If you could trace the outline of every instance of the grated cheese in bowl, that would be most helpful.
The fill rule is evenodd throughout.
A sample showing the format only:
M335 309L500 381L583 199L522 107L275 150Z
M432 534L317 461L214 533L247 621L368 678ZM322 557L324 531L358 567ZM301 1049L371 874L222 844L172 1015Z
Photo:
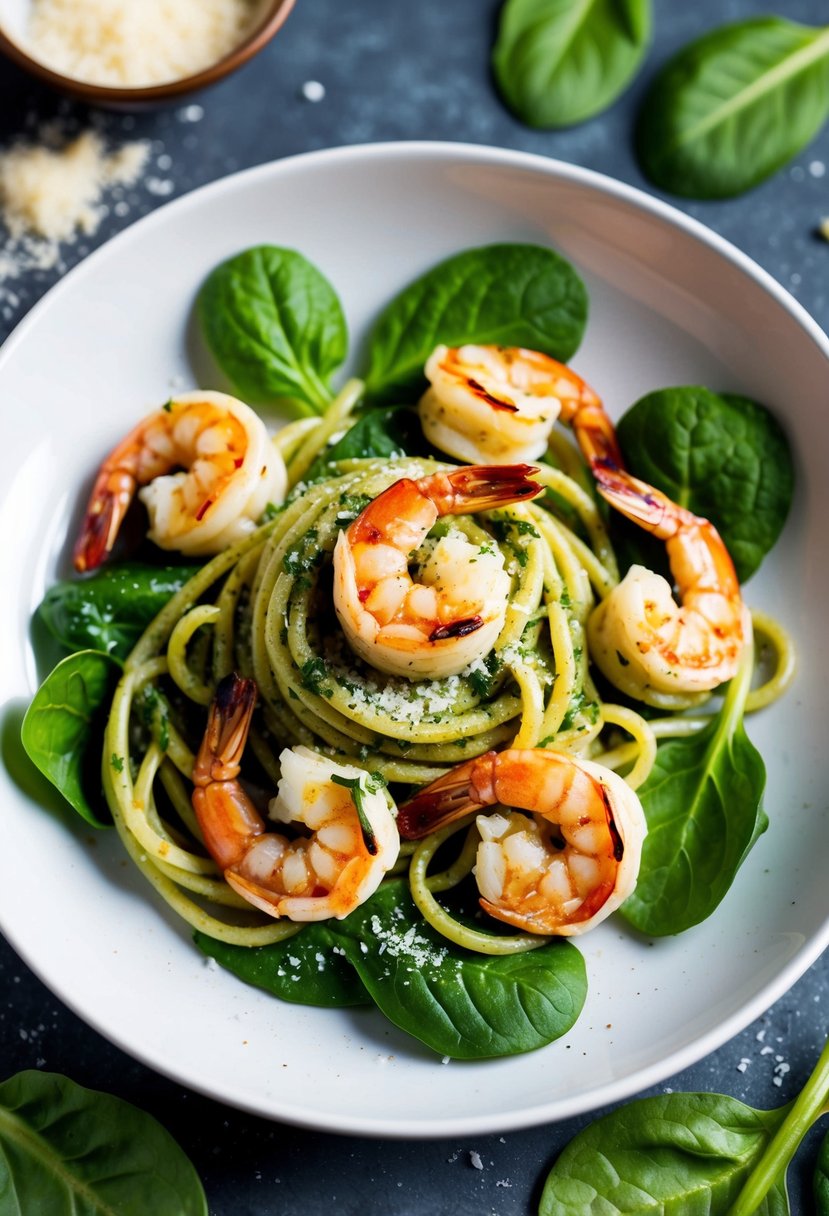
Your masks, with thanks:
M268 6L260 0L32 0L24 49L34 58L55 72L90 84L123 87L147 87L186 78L212 66L236 48L255 27Z

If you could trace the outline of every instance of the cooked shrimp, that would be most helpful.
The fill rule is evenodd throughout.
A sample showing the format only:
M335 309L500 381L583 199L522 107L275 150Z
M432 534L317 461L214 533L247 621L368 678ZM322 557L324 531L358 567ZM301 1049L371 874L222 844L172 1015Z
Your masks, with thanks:
M197 391L181 395L142 420L104 461L96 478L74 554L75 568L80 571L95 569L108 557L136 489L150 514L149 538L158 546L191 555L215 554L251 530L269 502L282 502L288 481L283 459L269 437L262 421L246 404L222 392Z
M474 871L483 909L494 917L531 933L574 936L593 928L619 906L635 887L646 826L638 796L618 775L601 765L559 752L540 749L510 749L499 753L491 752L470 761L432 783L399 809L398 827L404 838L419 838L479 808L500 804L504 809L476 816L480 838Z
M532 461L544 454L556 419L571 425L585 460L603 459L622 465L613 425L594 391L573 370L542 353L521 348L469 345L452 348L438 345L426 363L425 373L431 385L419 402L419 413L425 437L439 450L472 463Z
M666 551L681 603L676 603L666 578L636 564L593 612L587 625L590 654L610 681L623 691L648 703L659 704L663 694L688 694L712 689L735 676L744 642L750 634L749 618L731 558L715 527L640 480L615 469L598 466L594 470L599 491L612 506L666 543Z
M242 897L270 916L304 922L344 917L371 896L398 857L400 836L382 790L372 789L368 775L356 767L336 763L304 747L283 750L280 756L282 775L278 783L278 796L269 803L269 816L280 823L298 825L309 834L292 839L269 829L237 777L257 694L254 682L232 674L219 683L193 774L193 805L207 848L228 882Z
M504 624L511 583L498 547L474 544L461 534L439 538L420 565L418 582L413 581L408 564L440 516L478 512L531 498L542 488L527 476L535 471L531 466L466 467L434 474L416 480L400 479L371 502L338 539L334 552L334 605L341 625L352 650L369 664L385 672L417 679L455 675L476 657L490 651Z

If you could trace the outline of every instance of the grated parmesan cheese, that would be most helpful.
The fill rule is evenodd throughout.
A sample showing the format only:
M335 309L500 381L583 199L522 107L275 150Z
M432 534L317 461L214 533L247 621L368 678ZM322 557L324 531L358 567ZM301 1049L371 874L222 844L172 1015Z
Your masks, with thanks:
M264 11L262 0L32 0L26 49L43 64L67 76L97 85L144 87L188 77L212 65L235 48L255 26Z
M57 258L56 243L70 238L78 231L91 235L96 231L103 214L101 199L105 189L118 185L131 185L137 180L149 156L150 146L146 140L129 143L108 154L100 135L88 130L60 150L41 144L18 143L0 157L0 203L4 222L13 240L31 232L56 246L43 253L46 259L52 254L52 265Z

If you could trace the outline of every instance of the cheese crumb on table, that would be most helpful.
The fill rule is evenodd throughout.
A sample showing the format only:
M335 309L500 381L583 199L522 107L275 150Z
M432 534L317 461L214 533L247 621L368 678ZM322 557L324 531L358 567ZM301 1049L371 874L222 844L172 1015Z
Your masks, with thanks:
M184 78L211 66L240 44L265 12L262 0L33 0L26 49L44 65L72 78L99 85L144 87Z
M129 142L114 152L108 153L100 136L92 131L87 131L63 148L55 149L43 144L18 143L0 156L0 204L3 220L13 239L30 232L54 244L69 239L78 231L91 235L96 231L102 217L101 199L105 190L116 185L131 185L137 180L149 157L150 145L148 141Z

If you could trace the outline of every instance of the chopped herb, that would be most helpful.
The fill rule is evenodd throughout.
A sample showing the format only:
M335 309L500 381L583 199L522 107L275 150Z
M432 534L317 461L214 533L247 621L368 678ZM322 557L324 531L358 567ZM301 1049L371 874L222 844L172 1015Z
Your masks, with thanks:
M259 523L262 524L269 522L278 517L285 509L285 504L278 505L268 501L259 519Z
M124 769L124 758L114 753L111 755L111 765L114 770L119 773L122 773Z
M172 412L173 403L172 399L168 399L161 408L168 413Z
M324 682L327 678L328 674L325 662L319 656L306 661L300 669L303 687L317 695L329 697L333 696L333 690L324 687Z
M624 657L620 651L616 650L616 656L619 663L621 667L626 667L630 664L630 660Z
M333 783L349 790L357 813L365 846L370 855L376 855L378 850L374 832L365 810L363 797L366 792L377 792L385 783L379 774L372 774L366 778L366 790L362 786L363 776L351 778L333 774L331 779ZM376 780L379 776L382 786L376 785Z

